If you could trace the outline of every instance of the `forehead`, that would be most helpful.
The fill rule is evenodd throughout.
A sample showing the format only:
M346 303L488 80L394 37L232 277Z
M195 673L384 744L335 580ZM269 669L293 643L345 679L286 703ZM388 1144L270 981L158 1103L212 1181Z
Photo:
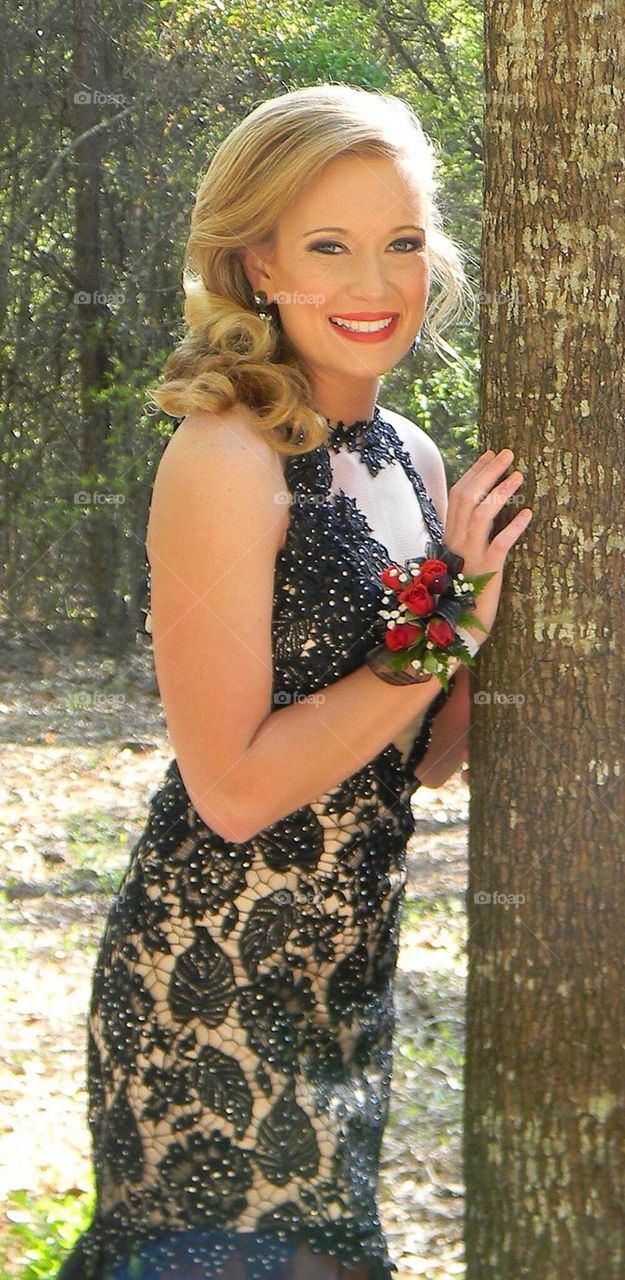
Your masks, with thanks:
M427 200L419 182L416 166L409 161L383 156L367 156L345 155L332 159L282 214L281 225L286 231L304 231L317 226L340 226L362 232L369 229L382 231L404 222L425 226Z

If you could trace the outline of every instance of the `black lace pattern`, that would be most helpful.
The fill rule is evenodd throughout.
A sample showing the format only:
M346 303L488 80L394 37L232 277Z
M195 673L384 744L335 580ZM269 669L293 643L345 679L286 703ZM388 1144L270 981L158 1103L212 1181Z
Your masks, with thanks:
M226 842L203 822L189 800L176 760L169 764L108 915L95 967L87 1033L89 1111L97 1189L95 1217L65 1261L58 1280L238 1280L295 1280L310 1273L310 1253L319 1279L388 1280L397 1269L389 1257L377 1205L379 1153L388 1112L394 1019L393 988L406 869L405 844L415 825L409 798L418 785L413 772L429 743L432 721L449 694L439 691L406 760L392 743L339 785L242 843ZM273 708L315 693L354 670L383 635L381 570L391 559L350 496L331 492L329 450L323 446L286 461L285 475L292 499L286 541L276 560L273 612ZM377 407L370 422L335 427L328 447L356 449L373 475L382 465L400 464L412 481L430 536L443 536L435 509L397 434Z

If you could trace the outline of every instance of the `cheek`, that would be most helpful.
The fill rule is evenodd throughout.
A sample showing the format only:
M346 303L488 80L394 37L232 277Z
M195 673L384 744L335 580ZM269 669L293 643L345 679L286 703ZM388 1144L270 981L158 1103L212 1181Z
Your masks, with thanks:
M324 321L333 297L339 288L335 263L333 276L327 264L321 259L309 258L296 260L283 290L293 300L281 308L283 319L292 332L300 332L317 321Z
M429 263L422 258L415 263L413 272L411 274L410 287L415 295L419 295L429 290L430 278L430 272Z

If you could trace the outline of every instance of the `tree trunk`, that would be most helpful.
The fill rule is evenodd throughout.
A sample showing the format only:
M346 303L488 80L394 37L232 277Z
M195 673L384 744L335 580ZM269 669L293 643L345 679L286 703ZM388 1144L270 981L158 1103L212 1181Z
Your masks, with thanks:
M108 365L107 322L109 310L104 291L100 221L103 134L99 131L79 142L75 148L73 164L75 191L75 275L79 286L75 295L77 317L83 429L82 444L82 482L74 487L82 496L78 500L84 508L89 569L95 610L94 631L97 636L107 635L114 612L116 570L115 529L116 494L111 494L107 482L106 440L109 426L107 404L99 398L105 384ZM75 85L73 119L75 134L79 137L99 122L103 110L115 112L115 105L106 106L106 96L98 85L96 0L74 0L74 81Z
M535 7L486 0L486 162L481 327L483 448L509 446L526 482L495 524L495 532L526 504L534 511L532 523L508 556L500 614L473 676L474 711L470 737L471 777L467 1040L465 1134L467 1280L621 1280L625 1272L625 825L622 700L625 599L622 590L625 363L625 163L623 157L625 94L621 5L545 1Z

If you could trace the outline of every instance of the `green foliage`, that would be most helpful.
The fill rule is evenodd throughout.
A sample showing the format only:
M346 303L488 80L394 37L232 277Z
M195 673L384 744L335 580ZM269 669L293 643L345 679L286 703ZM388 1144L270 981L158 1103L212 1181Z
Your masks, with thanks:
M5 1268L11 1266L11 1271L4 1271L5 1276L19 1275L20 1280L48 1280L58 1269L75 1240L87 1227L91 1219L95 1202L95 1191L93 1186L87 1194L74 1189L62 1197L45 1197L34 1198L25 1190L9 1192L5 1212L10 1224L0 1245L0 1260Z
M100 69L96 89L102 97L89 120L104 126L90 145L93 178L99 188L99 220L90 228L90 282L98 287L89 306L81 300L86 282L76 278L77 133L71 9L46 12L27 0L8 22L6 66L14 69L5 94L5 181L0 201L7 256L0 265L0 343L4 358L2 463L5 513L3 558L7 565L6 617L36 623L82 622L132 642L139 615L147 506L153 470L171 430L171 421L148 410L149 393L182 326L180 273L193 195L217 144L252 107L266 98L305 85L329 82L355 84L405 97L438 147L445 228L462 247L474 286L478 266L482 181L482 12L468 0L451 7L442 0L421 0L413 7L390 11L376 0L315 0L305 8L299 0L192 0L182 7L165 0L154 6L96 6L94 62ZM473 323L446 332L464 362L447 366L425 344L384 378L384 399L432 434L442 451L450 485L471 462L476 445L477 332Z

